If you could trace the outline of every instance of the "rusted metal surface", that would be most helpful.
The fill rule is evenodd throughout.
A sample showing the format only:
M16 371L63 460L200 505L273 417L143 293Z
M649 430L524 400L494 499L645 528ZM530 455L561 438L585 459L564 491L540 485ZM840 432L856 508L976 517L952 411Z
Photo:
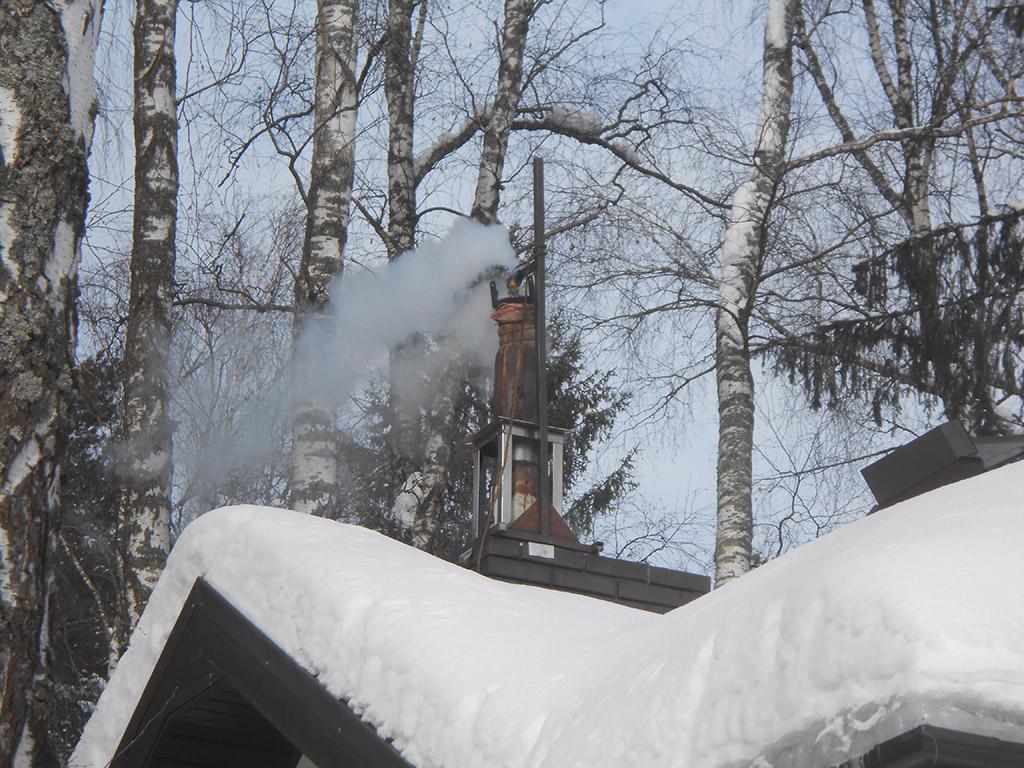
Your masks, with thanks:
M536 451L534 450L530 459L513 460L512 469L512 516L514 521L518 521L528 510L539 504L539 470L536 458Z
M534 306L523 301L506 301L500 304L491 317L498 324L499 346L495 359L494 390L492 404L494 416L531 421L537 408L536 370L537 362Z
M542 531L542 523L540 513L540 503L538 499L511 523L510 528L519 531L541 534L541 537L548 536L557 540L567 540L573 542L578 542L577 538L557 511L551 509L549 524L549 531L546 533Z

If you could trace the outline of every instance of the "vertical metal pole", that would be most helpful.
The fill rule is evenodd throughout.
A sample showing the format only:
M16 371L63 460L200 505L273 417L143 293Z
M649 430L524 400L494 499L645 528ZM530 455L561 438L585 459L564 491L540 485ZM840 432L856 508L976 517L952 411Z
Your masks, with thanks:
M472 472L473 482L473 489L472 510L473 522L472 529L473 539L478 539L484 527L481 520L481 514L483 487L483 475L482 471L480 449L475 447L473 454Z
M548 442L546 364L546 311L545 258L546 254L544 208L544 167L542 158L534 157L533 163L534 243L535 277L535 310L537 365L537 392L538 412L537 416L539 451L539 496L541 533L545 536L550 535L550 490L548 474Z

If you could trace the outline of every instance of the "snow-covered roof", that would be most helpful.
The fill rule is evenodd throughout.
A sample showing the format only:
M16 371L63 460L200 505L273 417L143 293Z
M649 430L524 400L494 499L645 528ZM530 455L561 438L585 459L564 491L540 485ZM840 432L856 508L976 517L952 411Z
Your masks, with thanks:
M662 617L580 596L493 581L367 530L281 510L242 506L213 511L191 524L178 542L135 634L84 733L71 765L98 768L108 763L195 578L202 576L333 693L346 701L419 768L562 766L814 766L834 764L924 722L1024 742L1024 467L1023 462L914 498L791 551L731 584Z

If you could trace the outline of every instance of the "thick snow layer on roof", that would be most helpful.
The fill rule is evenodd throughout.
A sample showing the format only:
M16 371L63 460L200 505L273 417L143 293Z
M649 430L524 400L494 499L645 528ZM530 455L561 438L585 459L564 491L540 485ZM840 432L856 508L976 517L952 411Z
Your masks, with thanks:
M1006 467L894 506L794 550L731 584L662 617L576 596L492 581L362 529L266 508L236 507L212 512L191 525L179 541L135 635L82 738L71 765L98 767L108 762L193 580L201 575L337 695L346 699L418 766L525 768L529 766L677 766L691 768L828 766L924 722L1024 742L1024 508L1024 463Z

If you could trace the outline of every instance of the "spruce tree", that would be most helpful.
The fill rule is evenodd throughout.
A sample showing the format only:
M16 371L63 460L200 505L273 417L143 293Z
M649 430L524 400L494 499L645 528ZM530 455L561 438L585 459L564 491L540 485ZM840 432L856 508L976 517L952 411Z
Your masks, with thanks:
M854 264L852 282L864 306L858 315L819 325L808 334L789 338L773 349L778 365L801 380L815 407L834 405L849 395L869 403L874 420L880 424L886 409L898 409L902 398L910 395L941 406L946 419L958 420L975 436L1004 434L1013 424L997 407L1001 400L1022 393L1021 346L1024 339L1024 306L1020 297L1024 286L1024 213L1013 211L982 219L970 226L951 226L935 230L924 238L910 238Z

